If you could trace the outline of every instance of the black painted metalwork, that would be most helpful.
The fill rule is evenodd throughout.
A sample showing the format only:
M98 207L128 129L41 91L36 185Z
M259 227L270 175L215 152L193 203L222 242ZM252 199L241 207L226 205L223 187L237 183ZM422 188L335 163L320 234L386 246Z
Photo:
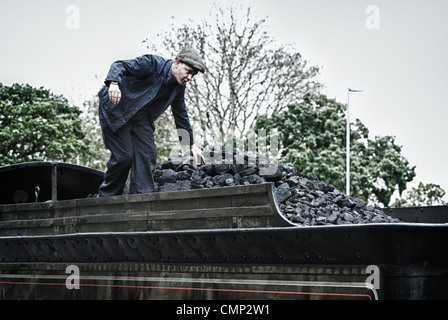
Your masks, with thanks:
M277 228L194 230L186 230L163 232L88 233L48 236L2 237L0 243L0 262L102 262L162 262L182 263L187 261L191 263L231 263L242 264L246 263L265 264L322 264L329 265L348 264L353 265L364 264L420 265L429 268L433 265L448 264L448 255L439 254L448 250L448 225L392 224L376 224L359 226L327 226L307 228Z
M125 232L165 230L167 231L197 229L276 227L295 226L283 217L276 204L272 184L258 184L260 185L207 189L137 195L129 195L103 198L77 199L56 202L21 204L0 206L0 235L9 236L45 235L96 232Z
M448 205L443 206L436 206L416 207L394 208L390 208L384 209L385 213L391 216L398 218L403 221L407 222L418 223L448 223Z
M104 266L129 264L191 266L202 266L209 271L218 266L238 266L271 268L273 278L269 276L265 279L285 280L290 278L281 275L280 270L286 267L303 273L303 268L316 268L315 279L322 279L328 271L343 267L345 274L330 277L334 283L348 279L352 282L367 275L360 275L360 270L364 270L369 265L377 265L381 270L382 284L378 294L381 299L448 299L446 290L448 283L448 256L442 253L448 251L448 225L398 224L379 224L358 226L328 226L304 228L266 228L223 230L189 230L168 232L94 233L48 236L12 237L1 237L0 242L0 273L9 273L8 268L12 264L26 271L29 264L61 265L91 265L99 269ZM215 271L214 277L222 278L223 274ZM150 271L145 276L155 276ZM225 273L232 277L242 276Z
M411 209L407 212L393 209L386 213L410 222L352 225L299 227L286 220L278 208L271 183L247 186L86 199L89 188L95 189L102 179L101 173L70 165L38 163L0 171L1 177L11 179L19 172L18 179L2 190L6 204L0 205L0 298L5 299L326 299L330 298L365 299L448 299L448 216L444 207ZM74 266L80 270L81 286L80 290L69 290L67 283L67 266ZM378 289L366 281L368 266L375 266L380 272ZM30 198L38 180L46 182L37 184L41 192Z
M72 164L56 162L31 162L17 164L0 168L0 204L31 203L36 202L36 196L35 191L37 186L39 190L38 202L54 201L81 198L85 198L90 194L97 194L99 186L103 180L103 172Z

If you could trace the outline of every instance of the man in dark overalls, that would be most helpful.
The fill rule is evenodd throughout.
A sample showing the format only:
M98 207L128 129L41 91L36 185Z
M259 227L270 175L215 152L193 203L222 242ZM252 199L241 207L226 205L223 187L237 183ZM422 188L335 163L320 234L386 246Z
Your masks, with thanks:
M193 134L184 99L186 85L199 71L205 73L205 65L202 59L196 51L190 48L186 48L181 51L174 60L165 59L155 55L145 55L132 60L121 60L113 63L105 80L105 85L99 93L99 115L105 146L110 150L111 154L103 182L99 189L98 197L118 195L122 194L130 170L131 170L130 193L149 193L154 192L154 174L156 163L156 146L154 140L154 121L171 105L172 111L177 129L182 129L188 131L190 149L195 161L204 161L202 154L194 143Z

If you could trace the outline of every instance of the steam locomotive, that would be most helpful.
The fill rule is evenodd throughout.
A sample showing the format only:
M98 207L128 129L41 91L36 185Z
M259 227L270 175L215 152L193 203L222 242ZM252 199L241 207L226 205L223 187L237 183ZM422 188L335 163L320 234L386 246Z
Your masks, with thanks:
M54 162L31 162L0 168L0 299L90 299L132 300L139 299L170 300L277 300L358 299L363 300L424 299L448 299L448 206L390 209L383 209L387 214L400 219L400 223L375 223L359 225L329 225L301 227L286 219L279 209L272 183L263 183L254 185L98 198L88 196L95 193L103 179L103 172L71 164Z

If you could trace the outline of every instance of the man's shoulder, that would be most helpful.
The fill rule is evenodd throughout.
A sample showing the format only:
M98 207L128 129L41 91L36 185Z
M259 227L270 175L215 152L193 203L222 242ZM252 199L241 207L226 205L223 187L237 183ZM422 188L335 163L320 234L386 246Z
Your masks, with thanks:
M168 59L156 54L147 54L140 56L138 60L140 60L141 64L140 64L142 67L142 64L149 68L154 70L154 71L162 73L166 73L170 68L172 63L172 59Z
M147 60L149 60L153 61L157 63L164 64L172 60L170 59L168 59L156 54L145 54L140 57Z

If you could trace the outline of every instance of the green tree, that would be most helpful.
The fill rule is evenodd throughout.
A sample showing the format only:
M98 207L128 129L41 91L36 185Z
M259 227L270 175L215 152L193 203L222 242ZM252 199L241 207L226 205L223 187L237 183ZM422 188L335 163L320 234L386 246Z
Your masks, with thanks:
M289 162L295 165L300 174L305 176L314 174L324 181L332 184L340 190L345 190L346 158L346 120L345 116L346 106L326 97L320 94L306 94L300 103L289 105L287 111L275 114L270 117L263 115L259 116L255 125L256 130L263 128L267 130L277 129L279 133L279 139L281 150L281 161ZM357 119L351 126L351 188L353 195L367 201L372 194L385 206L389 204L391 196L398 186L400 193L406 189L406 183L412 181L415 175L415 167L411 167L408 162L401 154L401 147L395 144L393 136L377 137L372 141L369 137L369 132L366 126Z
M393 207L407 207L428 206L447 205L443 199L446 193L444 189L439 185L430 183L426 184L420 182L417 187L412 187L404 198L400 198L395 200Z
M60 161L77 163L79 158L91 152L85 139L85 135L82 129L80 115L82 111L78 108L70 105L64 97L55 95L43 88L34 88L29 85L14 84L10 86L6 86L0 83L0 166L29 161Z
M164 112L155 122L155 127L154 138L157 145L157 161L161 163L169 158L174 155L183 154L189 151L189 146L182 146L179 142L179 135L175 125L174 118L171 112Z
M110 156L110 153L105 146L102 137L102 132L99 120L99 114L98 116L99 109L98 105L99 105L98 97L94 97L90 100L88 100L83 103L83 113L81 114L82 128L86 135L85 142L89 149L95 152L83 153L79 160L81 165L102 171L106 171L106 164Z

